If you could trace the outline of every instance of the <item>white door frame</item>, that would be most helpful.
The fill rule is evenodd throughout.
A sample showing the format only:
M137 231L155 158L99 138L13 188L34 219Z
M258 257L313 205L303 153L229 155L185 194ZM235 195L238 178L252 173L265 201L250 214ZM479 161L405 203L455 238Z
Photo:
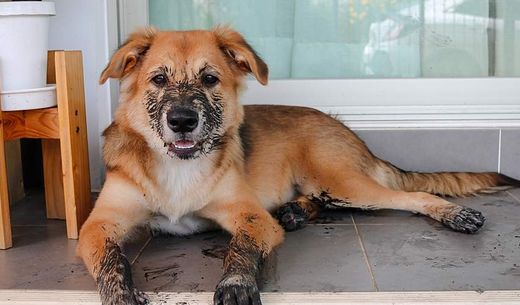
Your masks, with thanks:
M422 78L404 79L337 79L271 80L267 87L263 87L252 80L247 80L247 88L242 99L245 104L284 104L314 107L336 115L354 129L432 128L520 128L520 78ZM119 0L119 29L121 41L133 30L148 24L148 0Z

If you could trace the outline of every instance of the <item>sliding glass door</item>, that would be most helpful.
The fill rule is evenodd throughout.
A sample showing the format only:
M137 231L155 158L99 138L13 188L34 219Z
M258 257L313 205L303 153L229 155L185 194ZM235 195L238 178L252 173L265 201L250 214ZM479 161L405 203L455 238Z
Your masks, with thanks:
M149 5L150 24L163 29L181 29L210 28L219 24L229 24L243 33L269 64L272 79L333 78L370 78L461 77L520 76L520 58L516 59L520 52L520 1L510 0L334 0L224 0L216 1L150 0Z
M242 33L269 65L271 84L265 89L251 81L244 99L245 103L267 103L302 104L334 112L355 126L404 126L412 122L410 126L461 126L461 120L468 126L520 126L520 78L514 78L520 76L520 0L246 0L134 0L119 2L127 9L139 6L146 9L140 21L123 23L125 28L146 23L162 29L186 30L199 28L208 29L220 24L228 24Z

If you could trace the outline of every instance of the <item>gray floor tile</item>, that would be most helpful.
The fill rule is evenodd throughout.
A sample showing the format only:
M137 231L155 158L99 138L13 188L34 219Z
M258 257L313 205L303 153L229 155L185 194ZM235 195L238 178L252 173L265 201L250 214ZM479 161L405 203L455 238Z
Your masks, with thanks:
M9 288L16 289L62 289L95 290L94 282L79 258L75 257L76 241L67 240L65 226L33 226L13 227L13 233L14 247L7 250L0 251L0 269L2 273L0 280L0 288L5 289Z
M362 224L358 226L380 290L386 291L423 290L480 290L503 289L520 289L520 261L520 203L503 191L495 195L452 200L459 203L470 206L483 212L487 217L486 225L476 235L469 235L453 232L436 223L431 224L412 222L407 226L388 224L379 226Z
M520 188L515 188L517 189L512 189L507 191L508 194L512 197L519 202L520 202Z
M45 204L42 192L28 191L26 198L11 206L11 217L13 228L13 248L6 250L0 250L0 269L2 273L10 276L0 276L0 288L33 289L67 289L90 290L95 289L94 283L79 258L75 257L76 241L67 239L65 221L59 220L47 220L45 214Z
M145 291L213 291L222 273L223 258L226 252L229 239L227 235L221 232L210 232L184 238L163 236L155 237L148 246L133 266L134 280L136 286Z
M497 171L498 165L498 152L499 130L357 130L356 133L361 137L376 156L391 162L397 166L407 170L422 171Z
M323 226L316 226L310 225L302 230L288 233L285 242L277 251L275 267L265 281L265 291L299 292L306 291L327 291L331 292L342 291L372 291L373 289L371 281L354 226L335 225Z
M263 272L262 291L372 291L371 282L353 226L338 226L310 225L303 230L287 234L284 244L269 258ZM229 237L223 233L207 233L188 238L160 237L153 240L134 266L134 279L137 286L144 290L161 291L213 291L222 273L222 263Z
M511 176L517 179L520 179L520 129L502 129L501 150L501 167L500 171L504 174Z
M45 214L45 206L42 192L29 191L27 198L11 206L11 216L13 227L13 248L6 250L0 250L0 269L4 275L0 277L0 289L55 289L96 290L94 281L85 268L80 258L75 256L77 241L67 239L65 221L59 220L47 220ZM123 247L124 252L130 260L134 259L149 237L148 230L136 232L134 239Z

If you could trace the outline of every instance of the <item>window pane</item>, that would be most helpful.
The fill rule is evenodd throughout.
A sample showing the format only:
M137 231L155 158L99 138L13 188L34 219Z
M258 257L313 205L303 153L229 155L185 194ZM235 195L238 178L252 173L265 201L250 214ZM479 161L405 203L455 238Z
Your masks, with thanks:
M269 65L272 78L355 78L386 77L399 78L422 77L465 77L520 76L520 0L262 0L149 0L150 24L163 29L181 29L210 28L219 24L229 24L242 33Z

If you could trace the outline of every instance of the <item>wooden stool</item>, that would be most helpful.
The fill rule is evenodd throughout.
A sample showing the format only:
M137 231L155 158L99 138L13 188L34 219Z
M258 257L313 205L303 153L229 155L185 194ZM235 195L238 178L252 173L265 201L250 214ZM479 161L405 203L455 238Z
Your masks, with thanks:
M49 108L19 111L0 112L0 249L6 249L12 247L12 236L10 220L5 152L4 147L4 141L25 138L38 138L42 140L46 213L48 218L66 220L68 238L77 240L80 228L92 209L92 204L90 196L90 181L84 94L83 68L81 51L50 51L48 57L47 80L49 84L56 83L57 106Z

